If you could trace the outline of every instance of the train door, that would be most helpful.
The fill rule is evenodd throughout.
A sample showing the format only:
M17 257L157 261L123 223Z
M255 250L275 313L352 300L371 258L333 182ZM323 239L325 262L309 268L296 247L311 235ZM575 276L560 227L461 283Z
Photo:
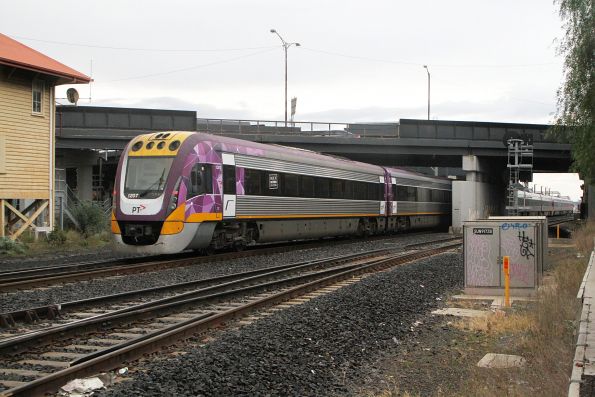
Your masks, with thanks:
M390 204L390 215L396 215L397 211L397 190L396 179L395 177L391 177L391 192L392 192L391 196L392 196Z
M384 176L380 176L379 179L381 192L380 199L380 214L382 215L386 215L386 204L387 202L385 196L385 191L384 186L385 188L385 183Z
M223 171L223 193L222 197L223 207L223 218L231 218L236 216L236 184L235 161L234 154L222 153Z

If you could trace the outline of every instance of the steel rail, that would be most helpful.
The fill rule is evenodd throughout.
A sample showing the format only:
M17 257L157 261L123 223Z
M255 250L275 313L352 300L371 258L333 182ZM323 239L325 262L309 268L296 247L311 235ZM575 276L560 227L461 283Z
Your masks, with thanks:
M42 395L58 388L73 378L87 376L102 371L109 370L118 366L125 362L136 360L147 354L160 350L165 347L226 322L233 320L252 311L285 301L323 287L358 275L381 270L408 262L444 252L460 245L460 242L432 249L394 257L369 263L293 287L289 289L226 311L218 314L208 313L125 343L106 350L106 354L89 356L80 359L70 367L40 378L21 386L3 392L3 396L31 396Z
M63 337L101 328L104 324L111 326L156 315L155 313L166 310L180 309L188 305L194 304L200 301L206 301L264 288L305 278L311 278L327 272L337 271L336 267L313 273L251 285L234 289L229 288L275 276L279 276L287 272L324 264L341 263L351 261L365 260L374 255L387 255L386 251L391 251L385 249L357 255L351 255L351 258L340 258L323 261L318 260L307 263L301 263L289 269L279 269L208 287L157 300L144 303L68 323L7 338L0 341L0 353L14 353L31 347L30 343L38 345L49 342L57 335ZM356 265L343 265L351 268Z
M203 279L136 290L122 292L114 294L66 302L62 302L15 311L0 313L0 326L8 327L16 325L16 320L30 322L34 322L44 318L54 319L58 316L65 310L92 304L111 301L136 296L171 290L193 287L198 287L202 285L222 282L226 280L254 275L264 274L272 271L298 267L304 265L309 266L313 266L326 263L330 261L343 261L368 255L378 254L391 251L392 249L385 248L377 250L368 251L364 254L360 253L336 256L312 261L305 261L283 265L264 268Z
M283 244L274 244L263 246L257 246L251 249L240 252L232 252L222 253L210 256L195 256L191 253L182 253L183 258L159 260L160 256L143 257L130 259L132 263L122 264L120 260L115 261L115 266L111 266L107 263L91 263L54 267L67 269L56 276L45 273L53 267L41 268L42 273L37 275L30 269L14 272L7 272L8 277L4 279L0 278L0 293L13 291L21 289L50 285L62 282L78 281L103 276L111 276L147 272L195 265L203 263L214 262L247 257L266 255L294 250L310 249L328 245L329 240L321 242L313 242L309 241L295 242L291 245ZM372 236L367 240L394 238L394 236ZM340 240L334 242L338 245L351 243L351 240ZM67 270L69 266L72 266L72 271ZM102 268L94 269L94 265ZM80 266L91 268L86 270ZM141 261L149 259L148 263ZM19 276L22 272L23 276Z

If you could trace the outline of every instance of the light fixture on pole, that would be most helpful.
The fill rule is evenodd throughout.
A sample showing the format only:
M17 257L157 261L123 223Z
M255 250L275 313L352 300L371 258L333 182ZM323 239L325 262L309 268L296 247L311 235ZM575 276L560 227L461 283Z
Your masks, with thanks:
M430 120L430 73L427 65L423 65L427 72L428 82L428 103L427 108L428 120Z
M285 117L285 126L287 126L287 72L287 54L288 48L294 45L299 48L300 44L296 42L293 42L289 43L284 40L278 32L274 29L270 29L270 32L275 34L279 37L282 42L283 48L284 48L285 60L285 95L284 99Z

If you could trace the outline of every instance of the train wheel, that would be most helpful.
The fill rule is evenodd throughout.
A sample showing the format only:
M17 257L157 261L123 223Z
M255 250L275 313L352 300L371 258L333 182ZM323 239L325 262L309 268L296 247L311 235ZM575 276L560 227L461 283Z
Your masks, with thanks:
M245 242L243 241L238 241L234 243L233 247L236 252L240 252L244 250L246 246Z

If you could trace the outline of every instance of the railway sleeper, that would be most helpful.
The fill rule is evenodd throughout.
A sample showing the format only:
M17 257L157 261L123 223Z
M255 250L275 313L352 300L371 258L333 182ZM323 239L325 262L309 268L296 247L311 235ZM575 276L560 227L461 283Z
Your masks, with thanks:
M0 315L0 326L4 328L11 328L16 326L16 323L12 315L8 314L2 314L4 315Z

